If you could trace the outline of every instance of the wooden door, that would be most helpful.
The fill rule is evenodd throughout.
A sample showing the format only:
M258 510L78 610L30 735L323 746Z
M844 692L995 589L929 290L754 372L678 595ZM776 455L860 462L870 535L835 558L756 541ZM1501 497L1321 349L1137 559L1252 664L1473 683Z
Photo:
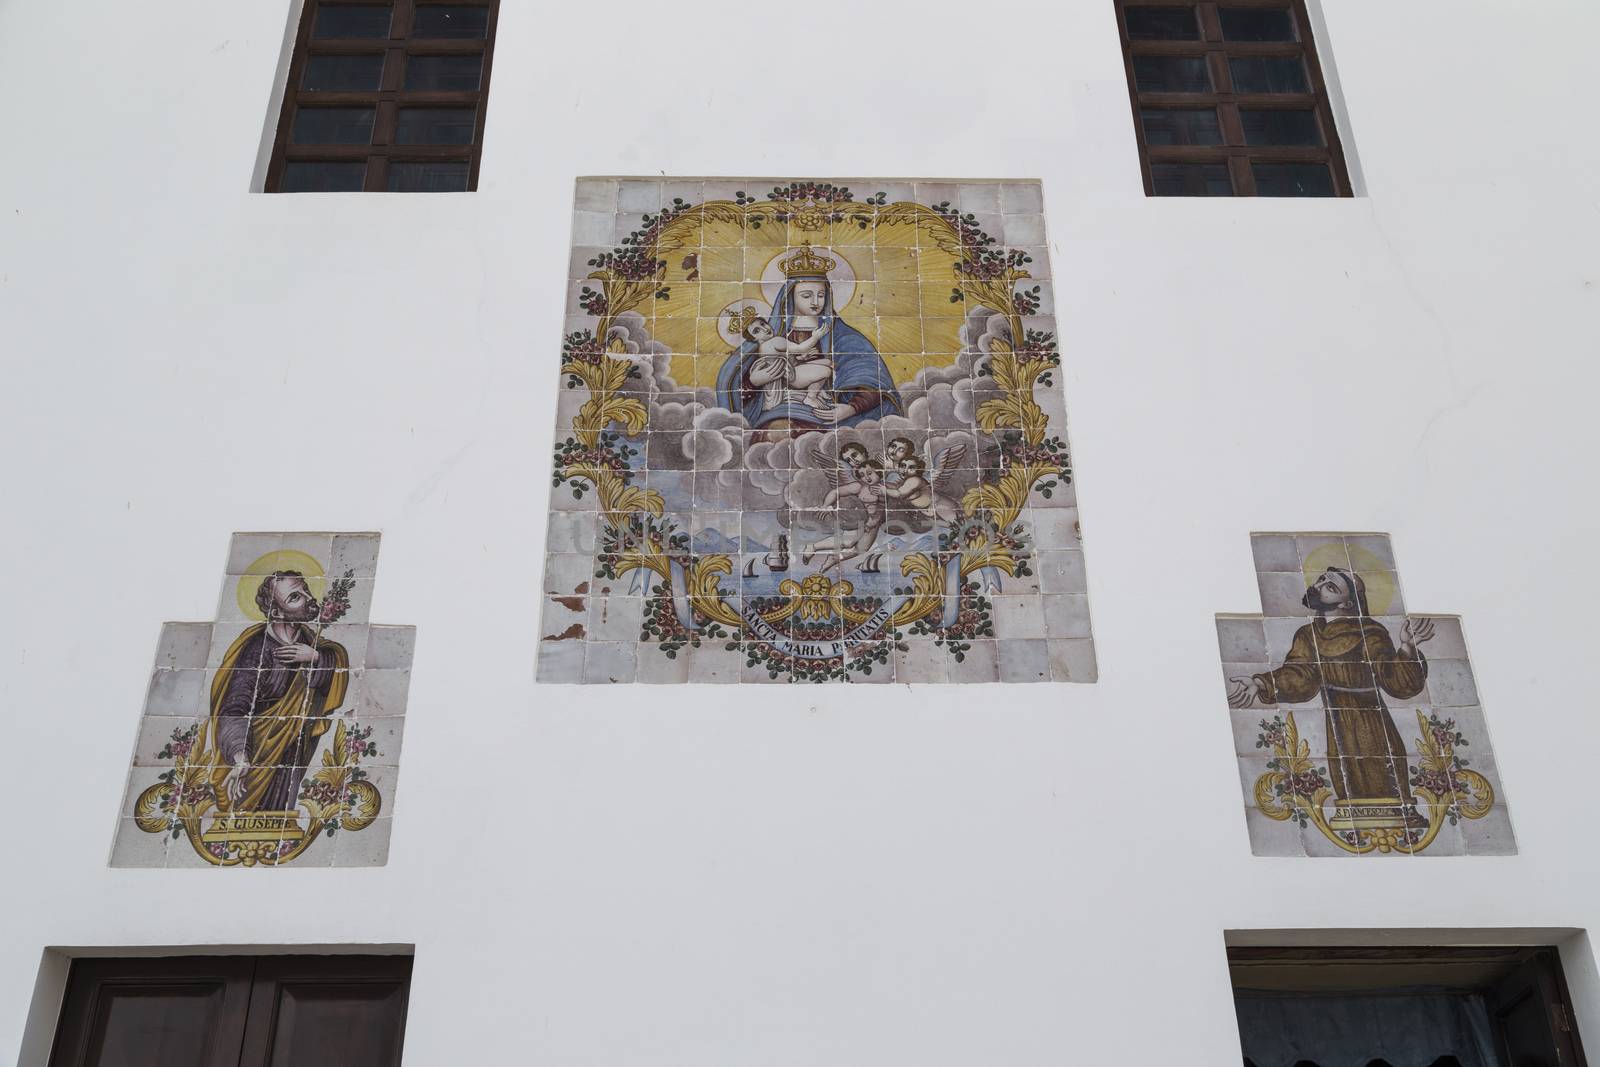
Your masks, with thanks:
M50 1067L238 1067L249 1001L253 960L234 957L183 957L179 958L78 960L73 963Z
M410 956L306 956L218 957L141 959L80 959L73 964L49 1067L399 1067L411 969Z
M1573 1026L1570 1004L1553 949L1538 949L1490 992L1489 1001L1501 1047L1509 1067L1581 1067L1584 1063Z
M399 1067L412 957L328 957L263 957L257 964L241 1067Z

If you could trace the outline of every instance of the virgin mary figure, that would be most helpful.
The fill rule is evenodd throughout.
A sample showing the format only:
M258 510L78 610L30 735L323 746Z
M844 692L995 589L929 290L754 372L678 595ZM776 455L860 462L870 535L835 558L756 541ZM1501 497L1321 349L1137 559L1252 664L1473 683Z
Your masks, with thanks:
M838 265L835 260L815 253L808 245L778 264L785 277L776 297L765 330L745 330L741 344L728 357L718 373L717 392L721 405L744 416L751 427L792 435L851 426L904 410L889 370L871 341L838 316L827 273ZM831 382L820 407L807 402L805 392L782 389L783 361L762 352L763 347L780 349L803 344L820 331L822 335L802 357L813 363L825 360L832 366ZM787 343L777 347L753 333Z

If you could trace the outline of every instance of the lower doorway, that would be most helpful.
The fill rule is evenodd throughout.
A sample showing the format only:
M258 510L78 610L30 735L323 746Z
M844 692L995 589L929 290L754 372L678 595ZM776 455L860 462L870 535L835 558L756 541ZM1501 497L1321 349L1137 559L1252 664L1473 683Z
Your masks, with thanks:
M410 955L192 956L153 958L80 958L72 960L49 1067L394 1067L400 1065L412 963Z
M1554 947L1251 947L1229 948L1229 961L1245 1067L1584 1067L1585 1062L1558 953Z

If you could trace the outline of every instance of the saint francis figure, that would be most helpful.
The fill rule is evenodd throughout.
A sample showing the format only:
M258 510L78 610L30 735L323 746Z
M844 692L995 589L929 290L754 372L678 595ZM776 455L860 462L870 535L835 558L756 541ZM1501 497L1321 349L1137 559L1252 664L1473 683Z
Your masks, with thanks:
M1316 617L1296 632L1282 665L1268 672L1229 680L1229 705L1238 709L1258 704L1299 703L1321 697L1325 712L1329 779L1339 804L1331 825L1352 829L1359 818L1364 825L1426 826L1426 821L1417 813L1408 782L1405 745L1382 697L1406 700L1417 696L1426 686L1429 665L1417 646L1434 636L1431 622L1407 618L1397 646L1386 627L1370 616L1365 586L1358 573L1331 566L1311 582L1302 601Z

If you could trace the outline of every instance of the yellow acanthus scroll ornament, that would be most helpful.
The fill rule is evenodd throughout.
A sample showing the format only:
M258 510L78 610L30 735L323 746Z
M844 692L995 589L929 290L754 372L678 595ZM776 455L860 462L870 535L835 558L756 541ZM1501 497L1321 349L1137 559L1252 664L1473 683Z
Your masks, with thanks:
M243 804L229 810L219 809L214 763L209 754L209 727L192 728L186 737L175 736L169 746L175 766L162 774L162 781L143 790L134 804L134 818L141 831L185 837L199 857L216 866L276 866L291 863L331 828L355 832L372 825L383 805L377 788L364 777L351 728L342 719L334 725L332 744L322 753L321 766L309 776L297 810L250 810ZM309 818L306 825L300 824L301 811Z
M601 518L601 577L647 572L674 596L674 609L662 624L685 632L716 625L744 635L827 608L846 628L875 627L874 637L914 623L936 629L975 571L1015 576L1020 558L1014 526L1040 480L1071 478L1064 442L1049 436L1049 420L1033 395L1041 375L1060 364L1053 341L1025 329L1027 255L996 246L972 221L943 205L809 199L678 203L643 219L642 229L596 262L582 303L597 324L566 338L562 370L589 393L573 420L573 438L556 452L556 483L595 493ZM724 347L763 315L750 301L751 285L716 281L732 295L706 318L705 299L674 302L673 284L682 286L683 269L700 270L728 260L727 277L746 278L743 256L751 250L786 278L833 277L840 302L876 300L862 311L893 329L893 322L933 322L946 333L917 344L902 371L950 364L960 349L961 318L949 306L984 307L1003 316L1009 340L991 339L980 367L997 388L973 413L979 430L1002 439L999 468L963 496L947 534L948 555L910 554L900 562L908 587L884 610L851 599L850 585L816 574L781 583L778 604L733 607L719 580L735 570L730 554L694 554L664 511L660 492L633 484L633 472L607 433L635 437L649 428L647 406L626 388L637 370L618 317L634 312L650 321L653 339L666 348L675 380L710 385L703 348L707 320ZM876 245L877 276L844 284L837 277L847 266L835 251ZM884 301L911 301L889 314ZM897 377L897 353L884 357Z
M1454 750L1460 739L1453 721L1427 717L1417 710L1419 760L1410 789L1426 806L1426 827L1405 826L1394 818L1394 799L1345 802L1331 818L1326 807L1335 794L1324 772L1312 760L1309 743L1301 738L1293 711L1262 725L1261 743L1275 754L1268 773L1257 778L1253 789L1256 806L1266 817L1313 827L1341 850L1354 854L1404 852L1421 853L1433 843L1444 825L1463 819L1481 819L1491 811L1496 793L1485 776L1464 766Z

